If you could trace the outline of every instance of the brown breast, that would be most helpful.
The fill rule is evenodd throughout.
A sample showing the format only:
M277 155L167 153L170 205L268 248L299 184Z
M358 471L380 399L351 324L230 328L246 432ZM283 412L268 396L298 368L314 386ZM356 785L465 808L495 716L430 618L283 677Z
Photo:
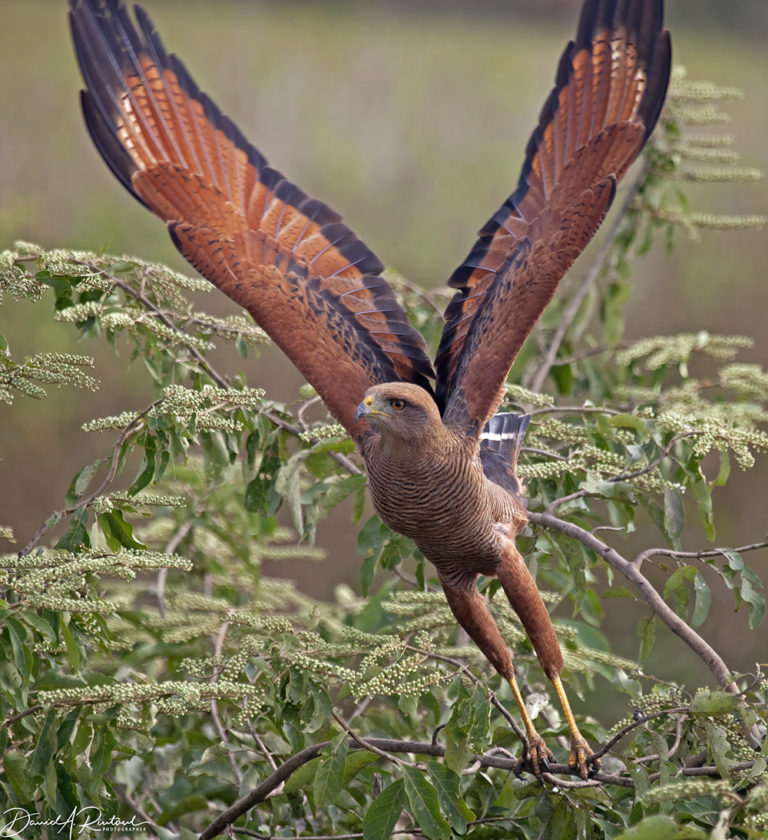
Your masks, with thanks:
M424 555L436 566L443 577L494 573L499 556L498 536L493 523L515 519L517 507L512 497L501 488L488 481L483 473L476 443L444 426L440 433L415 445L376 434L366 440L363 450L368 470L370 489L375 508L384 522L395 531L413 539Z

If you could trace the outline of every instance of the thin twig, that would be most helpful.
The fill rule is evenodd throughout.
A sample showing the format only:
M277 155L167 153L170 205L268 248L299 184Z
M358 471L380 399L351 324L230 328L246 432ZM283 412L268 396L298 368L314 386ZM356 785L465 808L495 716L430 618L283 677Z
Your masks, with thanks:
M600 758L608 752L617 743L631 731L643 725L647 722L656 718L676 714L687 714L691 711L689 707L673 707L652 712L637 718L617 731L614 735L593 754L592 758L596 759Z
M611 482L628 481L646 474L656 468L665 458L669 456L675 445L681 440L691 437L702 435L704 431L690 431L680 432L672 438L659 456L643 468L631 473L622 473L611 477L607 480Z
M114 445L109 469L104 479L94 491L81 499L78 503L59 512L55 517L57 523L65 517L85 508L104 492L117 476L123 446L133 433L138 432L138 425L149 412L162 403L164 398L160 398L147 406L125 426ZM37 546L49 527L50 518L38 530L30 541L20 553L19 558L27 555Z
M30 715L42 710L44 708L42 704L36 704L0 722L0 730L4 727L9 727L14 723Z
M286 781L297 769L318 756L331 742L327 741L306 748L292 756L278 767L276 771L251 791L220 814L199 836L199 840L210 840L226 830L234 821L268 797L270 793ZM377 738L369 738L365 740L371 745L387 753L406 753L436 757L444 757L446 748L439 744L409 741L401 741ZM475 756L481 767L490 767L515 772L519 764L518 760L490 755ZM594 777L605 784L613 784L629 787L634 787L630 778L601 773ZM578 771L573 771L565 764L550 765L552 773L571 775ZM360 749L358 742L350 738L349 749Z
M395 764L400 765L404 764L411 767L417 767L414 763L405 761L378 748L368 740L356 734L346 722L334 711L331 712L333 718L340 726L358 746L371 752Z
M174 554L179 545L192 529L193 525L193 519L186 519L173 535L166 545L164 552L167 556ZM158 607L161 617L165 620L167 613L165 598L165 592L168 574L168 568L164 567L158 571L156 596L158 603Z
M709 557L713 557L724 556L724 549L709 549L696 552L686 552L663 548L650 548L638 554L632 562L632 564L640 568L644 561L654 556L664 556L673 557L679 559L701 559ZM761 542L739 547L727 549L737 553L744 553L768 548L768 542Z
M429 658L449 664L453 666L470 679L475 685L480 686L487 691L492 703L503 715L521 742L527 746L527 740L524 732L507 708L501 702L495 693L489 688L485 682L472 673L467 665L459 660L441 654L406 644L406 649L423 655Z
M211 717L215 728L223 744L226 746L231 743L218 711L217 701L214 697L210 702ZM217 663L221 660L224 643L229 626L229 622L224 622L219 629L214 638L214 656ZM239 767L231 750L227 750L231 768L238 785L242 784L243 775ZM211 683L217 683L219 675L219 669L216 669L211 678Z

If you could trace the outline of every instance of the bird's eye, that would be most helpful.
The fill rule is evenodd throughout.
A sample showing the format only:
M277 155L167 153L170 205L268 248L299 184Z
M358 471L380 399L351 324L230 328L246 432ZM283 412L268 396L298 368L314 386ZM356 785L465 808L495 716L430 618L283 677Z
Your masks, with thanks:
M390 400L390 404L395 411L401 411L405 408L406 404L404 400L397 398L393 398L395 399Z

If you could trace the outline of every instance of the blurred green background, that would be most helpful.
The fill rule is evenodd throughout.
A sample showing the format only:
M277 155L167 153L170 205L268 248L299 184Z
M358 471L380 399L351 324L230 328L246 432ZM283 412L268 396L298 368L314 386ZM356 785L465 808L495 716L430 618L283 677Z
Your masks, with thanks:
M515 186L525 144L553 78L561 50L576 29L577 0L488 0L484 2L252 2L185 0L145 0L169 50L180 54L198 82L274 164L308 192L332 204L386 263L425 287L441 284L464 257L478 229ZM83 127L76 94L80 86L61 0L2 0L0 39L0 248L21 237L44 245L125 252L185 269L162 224L128 196L102 164ZM112 439L82 433L80 424L93 417L147 404L151 387L141 368L91 342L76 345L71 327L54 324L39 306L5 300L0 311L0 326L17 358L38 350L68 350L96 355L102 387L97 395L54 391L47 400L0 407L0 524L13 524L21 546L53 510L59 508L74 470L106 451ZM639 264L627 313L630 337L684 331L736 332L756 337L756 347L742 358L768 364L768 337L766 333L768 240L764 232L710 233L697 243L680 240L670 260L658 250ZM768 93L768 4L763 0L667 0L667 21L673 33L675 62L687 66L689 75L743 88L747 98L731 106L734 120L725 130L736 135L745 166L767 167ZM327 598L341 579L357 586L359 561L348 509L336 514L319 533L319 543L329 548L329 560L318 567L270 567L265 573L293 577L310 593ZM738 544L762 538L766 531L766 458L750 476L736 476L717 495L719 544ZM730 662L747 669L766 654L759 634L746 633L746 616L732 614L731 593L722 593L702 633ZM694 208L709 212L767 213L768 185L691 186ZM277 398L294 401L300 378L277 351L268 350L258 359L225 358L232 370L243 365L251 385L265 386ZM635 656L634 614L621 602L609 619L617 652ZM659 663L671 678L697 665L679 642L661 643ZM204 304L217 312L232 311L224 296L210 295ZM703 547L703 531L693 526L686 548ZM577 279L585 269L582 261L571 274ZM751 559L764 570L768 558Z

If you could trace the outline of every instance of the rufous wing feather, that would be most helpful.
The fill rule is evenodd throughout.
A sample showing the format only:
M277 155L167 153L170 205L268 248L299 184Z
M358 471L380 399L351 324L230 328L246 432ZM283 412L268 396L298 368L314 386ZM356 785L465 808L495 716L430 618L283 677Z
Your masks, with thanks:
M382 264L326 204L311 198L268 165L264 157L197 87L177 56L167 54L146 12L136 6L136 25L119 0L70 0L70 23L76 51L86 86L81 99L87 126L99 152L126 189L167 223L174 243L191 264L254 317L318 391L332 414L356 437L359 432L353 413L365 390L373 384L396 380L416 383L430 390L431 366L422 336L411 326L382 274Z
M662 30L663 0L585 0L576 40L568 44L560 61L555 86L545 104L529 143L518 187L482 229L466 260L453 274L448 284L458 290L447 308L445 325L437 357L437 399L445 422L477 436L498 407L504 383L514 358L554 293L559 282L597 230L612 201L616 185L638 155L657 120L665 96L670 70L670 45L668 33Z

